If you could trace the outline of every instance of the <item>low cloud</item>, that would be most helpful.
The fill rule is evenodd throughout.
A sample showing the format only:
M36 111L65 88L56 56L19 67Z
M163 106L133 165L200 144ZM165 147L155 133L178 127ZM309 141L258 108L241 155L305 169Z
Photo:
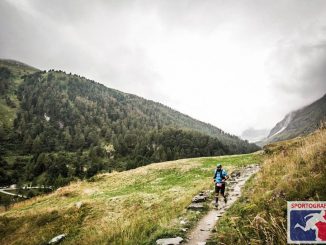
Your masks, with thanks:
M187 0L170 1L134 0L117 1L99 0L90 2L85 0L54 0L50 1L36 0L0 0L0 57L16 59L43 69L59 69L79 74L102 83L110 87L158 101L196 118L210 123L232 133L239 134L248 127L263 128L271 127L287 113L317 99L326 91L324 78L326 74L326 30L324 24L326 20L326 0L296 0L274 1L249 0L239 1L209 0L205 1Z
M271 76L272 84L275 94L279 97L288 97L295 98L297 102L295 103L297 108L307 103L309 103L326 93L326 29L322 26L314 26L313 28L305 29L293 36L278 42L268 61L268 70Z

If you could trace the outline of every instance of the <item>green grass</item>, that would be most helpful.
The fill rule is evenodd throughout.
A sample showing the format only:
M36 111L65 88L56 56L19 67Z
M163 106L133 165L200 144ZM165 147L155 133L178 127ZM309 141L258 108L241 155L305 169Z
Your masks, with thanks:
M262 152L258 152L254 154L249 154L235 155L231 156L233 157L227 156L222 156L218 158L214 157L210 157L204 158L202 160L203 166L210 167L214 166L218 162L219 162L225 166L231 166L229 165L240 167L244 167L249 163L247 162L254 163L258 163L261 161L261 157L260 153Z
M35 72L39 70L35 68L19 62L7 60L0 59L0 67L6 67L11 70L11 71L14 75L14 76L19 78L24 75L30 74Z
M0 97L0 137L6 138L8 133L12 131L13 123L17 112L19 108L19 102L16 94L18 87L23 81L22 76L28 74L33 73L37 71L37 69L25 65L21 63L17 63L10 61L0 59L0 67L5 67L9 68L12 73L11 81L11 85L9 89L5 94L5 96ZM6 95L16 105L16 108L13 108L7 105L5 98Z
M63 244L154 244L156 239L167 236L184 235L180 230L181 226L178 217L189 219L188 227L194 224L201 214L194 212L187 211L186 207L190 204L192 197L200 191L211 189L213 171L217 162L221 162L227 170L231 171L241 166L259 162L260 154L248 154L243 155L188 159L152 164L132 170L98 175L87 181L76 182L53 193L39 197L17 204L7 212L0 214L0 243L19 244L42 244L47 242L53 237L62 233L67 233L68 235ZM78 209L75 204L82 202L82 206Z
M2 99L0 99L0 127L5 129L8 130L12 128L14 119L16 116L17 108L12 108L6 105L5 101Z
M11 127L17 111L19 106L19 102L16 95L15 95L18 87L22 82L23 81L22 76L25 75L33 73L39 70L37 70L37 69L29 66L22 63L11 61L0 59L0 67L4 67L9 68L12 74L11 81L12 81L12 85L9 89L9 90L6 94L16 105L17 108L14 108L8 107L4 99L0 97L0 128L3 127Z

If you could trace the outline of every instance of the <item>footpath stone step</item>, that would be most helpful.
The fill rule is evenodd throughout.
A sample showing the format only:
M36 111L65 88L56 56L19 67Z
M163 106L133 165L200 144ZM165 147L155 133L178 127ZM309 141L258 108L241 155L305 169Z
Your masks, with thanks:
M203 210L204 208L204 204L202 203L191 203L188 207L188 209L193 210Z
M156 242L157 245L179 245L183 240L183 238L179 237L175 237L177 238L168 238L158 239Z
M193 203L197 203L204 202L206 201L208 197L205 195L196 195L192 200Z
M204 245L209 239L212 233L213 232L217 232L214 226L219 219L219 218L223 216L228 208L231 207L241 194L241 190L245 183L249 178L253 174L259 170L259 166L256 166L245 169L243 169L240 171L232 173L234 177L228 180L227 189L226 193L228 197L227 203L224 203L223 198L219 195L219 203L218 207L215 207L214 195L211 202L211 205L208 206L209 210L208 213L203 216L198 222L195 228L191 229L191 230L187 236L188 238L181 244L188 245ZM189 209L200 210L197 208L206 207L204 202L197 203L193 203L187 207ZM211 191L211 197L214 192L215 191Z

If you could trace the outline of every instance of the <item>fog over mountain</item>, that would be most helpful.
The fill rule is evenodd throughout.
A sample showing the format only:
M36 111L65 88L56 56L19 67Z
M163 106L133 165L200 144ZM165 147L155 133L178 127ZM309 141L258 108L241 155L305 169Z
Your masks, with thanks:
M300 136L306 135L313 132L322 126L326 119L326 94L321 98L320 98L311 104L290 112L279 122L269 131L268 137L261 142L257 142L261 145L272 142L283 140L291 139L295 137Z
M5 0L0 2L0 57L18 60L42 69L60 69L82 75L100 82L110 87L160 102L200 120L213 124L228 132L240 135L246 128L271 128L289 112L312 102L322 96L326 90L325 76L326 58L326 1L318 0L307 1L303 0L269 1L248 0L242 1L194 1L190 0L170 1L84 1Z
M248 140L250 142L257 142L262 140L267 137L270 131L269 129L259 129L249 128L245 130L244 130L241 135L241 138Z

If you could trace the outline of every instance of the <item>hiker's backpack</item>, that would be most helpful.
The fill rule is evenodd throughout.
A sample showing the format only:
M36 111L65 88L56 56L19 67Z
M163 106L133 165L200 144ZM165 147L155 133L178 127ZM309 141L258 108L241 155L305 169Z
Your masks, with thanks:
M226 177L223 177L223 169L221 169L220 173L220 177L222 180ZM215 181L217 174L218 170L217 172L215 169L214 179Z

